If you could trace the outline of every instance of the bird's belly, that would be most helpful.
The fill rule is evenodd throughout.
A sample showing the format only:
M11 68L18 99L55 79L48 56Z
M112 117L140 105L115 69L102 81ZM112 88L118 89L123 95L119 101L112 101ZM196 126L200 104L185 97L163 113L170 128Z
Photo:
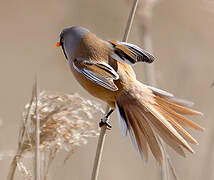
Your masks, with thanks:
M115 104L116 97L118 93L118 91L112 91L105 88L99 85L94 82L93 82L77 71L71 65L71 70L76 79L81 85L84 89L85 89L92 95L104 101L110 105L110 106L114 108Z

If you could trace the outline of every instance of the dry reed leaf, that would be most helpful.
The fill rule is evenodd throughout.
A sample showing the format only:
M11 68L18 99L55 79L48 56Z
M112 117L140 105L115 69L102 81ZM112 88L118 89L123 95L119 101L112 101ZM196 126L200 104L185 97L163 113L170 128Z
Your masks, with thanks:
M24 179L25 180L33 180L33 177L30 171L24 164L21 159L21 157L16 157L16 159L17 167L19 171L22 175Z
M99 136L99 130L97 124L92 121L92 119L98 116L101 116L104 112L100 105L96 102L84 99L77 94L67 94L63 93L46 91L42 91L40 94L40 100L38 103L39 110L40 130L40 148L42 159L42 164L41 168L43 179L47 179L48 170L56 155L59 150L63 150L67 152L66 160L68 160L76 148L88 143L88 138L95 137ZM13 161L16 165L13 170L9 173L8 180L12 180L15 172L16 166L18 166L18 168L27 180L30 179L30 171L26 168L21 160L21 157L24 158L25 152L34 152L35 148L35 129L36 117L35 112L36 104L34 92L32 98L29 104L26 105L23 114L23 118L24 120L20 130L19 137L19 144L17 153ZM20 157L19 159L15 158Z

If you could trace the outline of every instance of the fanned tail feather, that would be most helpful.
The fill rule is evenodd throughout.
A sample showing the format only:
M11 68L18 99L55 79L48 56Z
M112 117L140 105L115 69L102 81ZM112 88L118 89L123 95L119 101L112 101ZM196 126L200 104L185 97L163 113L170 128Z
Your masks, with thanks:
M131 107L127 106L125 110L126 114L128 118L133 120L132 125L135 124L136 126L136 128L134 128L134 131L138 132L139 130L144 135L145 139L147 142L149 146L152 153L158 162L162 163L163 158L161 152L159 145L155 136L155 134L146 118L145 119L145 115L141 112L139 108L137 108L135 113L131 112L133 111L129 111L127 110Z
M146 162L148 158L148 147L149 147L156 160L161 164L163 160L163 158L160 146L156 137L158 135L172 148L179 154L185 157L185 153L183 148L187 149L189 152L194 153L193 149L189 145L187 142L194 144L199 144L181 125L198 130L205 130L201 126L183 116L184 115L193 115L197 116L203 114L186 106L186 103L182 104L179 100L173 99L174 96L167 92L154 88L144 85L137 81L129 90L123 91L119 94L117 98L116 105L120 119L122 127L123 135L128 131L135 146L137 150L141 155Z

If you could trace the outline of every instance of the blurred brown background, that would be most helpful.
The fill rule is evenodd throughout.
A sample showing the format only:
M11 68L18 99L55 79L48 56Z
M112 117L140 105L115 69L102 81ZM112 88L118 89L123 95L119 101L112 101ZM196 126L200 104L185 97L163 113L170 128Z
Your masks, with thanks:
M1 30L0 37L0 79L1 85L0 92L0 118L1 122L0 131L0 180L6 179L12 156L17 147L17 137L24 105L30 98L33 81L36 73L38 75L41 89L44 89L69 93L79 92L82 96L92 99L75 81L67 65L61 50L55 47L60 31L65 27L80 25L89 29L100 37L107 39L121 40L131 6L132 1L118 0L48 0L44 1L40 0L34 1L28 0L11 0L5 1L1 0L0 13ZM202 120L195 120L206 128L206 132L191 132L201 145L192 147L197 151L195 155L188 154L187 158L178 157L176 153L170 151L171 157L180 179L189 180L214 179L214 137L213 103L214 97L214 88L209 87L214 80L214 52L213 48L214 36L214 12L212 12L214 5L211 0L163 0L153 9L152 32L154 54L157 58L155 65L158 87L165 89L175 94L179 97L185 98L195 102L195 108L201 110L205 114ZM144 179L155 180L160 179L160 169L151 155L148 165L144 165L128 138L122 138L119 129L115 112L112 118L113 129L108 134L105 145L104 154L99 177L100 180L112 180L117 179L130 180L140 180ZM51 168L49 179L54 180L60 179L67 180L81 180L90 179L97 139L93 139L72 156L65 166L63 163L64 154L60 153ZM139 45L143 43L139 38L139 30L135 20L129 41ZM144 81L143 64L139 64L135 69L139 80ZM23 179L18 175L16 179Z

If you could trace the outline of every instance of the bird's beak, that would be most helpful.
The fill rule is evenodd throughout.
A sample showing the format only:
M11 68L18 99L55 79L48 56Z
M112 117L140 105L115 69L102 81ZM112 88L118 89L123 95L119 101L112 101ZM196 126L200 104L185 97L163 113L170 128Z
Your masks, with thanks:
M56 44L56 47L60 47L61 45L60 41L59 43L58 41Z

